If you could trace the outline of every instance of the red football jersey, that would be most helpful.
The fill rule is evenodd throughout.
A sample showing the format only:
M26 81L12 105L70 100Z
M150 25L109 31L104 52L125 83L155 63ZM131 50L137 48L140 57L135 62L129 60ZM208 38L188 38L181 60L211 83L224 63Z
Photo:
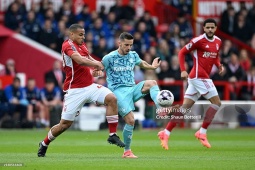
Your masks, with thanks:
M71 57L71 56L74 52L78 52L81 56L85 57L89 57L89 52L84 42L82 45L77 45L76 43L69 39L70 40L65 40L62 45L62 50L63 64L64 70L66 74L66 78L64 84L63 90L66 91L69 89L74 88L82 88L91 85L93 82L93 78L89 67L84 66L80 65L74 61Z
M184 62L185 64L185 55L192 51L193 51L193 67L190 73L189 74L189 78L193 79L196 78L209 78L209 75L214 64L218 67L221 65L219 59L219 51L222 43L220 38L214 35L213 39L211 40L206 37L206 34L203 34L199 36L194 38L185 46L181 49L178 56L179 58L181 71L185 70Z

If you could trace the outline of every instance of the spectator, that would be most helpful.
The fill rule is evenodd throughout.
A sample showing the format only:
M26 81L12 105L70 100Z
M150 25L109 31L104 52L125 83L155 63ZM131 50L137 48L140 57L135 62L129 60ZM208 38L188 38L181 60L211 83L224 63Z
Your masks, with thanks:
M93 45L97 46L99 45L99 41L100 37L104 37L107 41L111 38L110 35L110 34L107 28L103 25L102 20L101 18L97 18L94 23L94 24L90 30L91 33L92 31L93 37Z
M107 18L106 7L103 5L101 6L100 7L99 16L104 22Z
M61 98L61 90L57 87L55 87L54 82L55 81L51 79L47 79L45 85L45 86L41 91L41 99L45 109L45 123L46 127L50 126L51 127L57 123L55 122L59 122L60 121L60 117L62 105Z
M22 88L20 84L20 79L17 77L15 77L12 84L6 87L4 91L5 93L5 95L10 107L10 115L14 116L14 118L16 122L18 127L21 126L20 122L26 122L26 117L28 101L25 98ZM18 113L18 117L16 120L16 115L14 115L14 113Z
M252 23L255 23L255 1L253 1L253 6L248 10L247 19ZM253 28L253 31L255 31L255 27L254 24L252 24Z
M43 17L48 9L53 9L53 3L49 0L42 0L40 3L40 7L39 12Z
M76 18L71 8L71 2L69 1L64 1L64 2L58 13L56 19L57 17L58 22L60 20L62 16L66 16L68 19L67 25L69 26L70 25L73 23L76 23Z
M66 28L66 22L64 20L60 20L58 23L58 29L59 31L57 36L56 45L57 45L56 50L57 52L61 53L62 43L65 42L63 41L67 39L68 34L68 30Z
M122 7L123 9L122 15L123 13L123 15L121 19L124 19L132 22L133 21L135 20L136 13L135 9L134 5L135 7L135 1L133 0L129 0L127 5L126 5Z
M39 42L44 45L48 47L53 50L56 50L57 48L56 40L57 40L56 32L53 30L52 23L50 19L46 19L42 30L39 37Z
M114 37L116 33L120 28L120 25L116 22L116 18L115 13L111 12L107 15L107 19L104 23L104 25L109 32L110 36L109 34L110 38L109 38L110 40L108 44L107 42L107 47L108 49L112 49L114 46Z
M4 116L9 114L9 106L7 101L6 98L4 91L2 87L2 81L0 81L0 123L1 121L1 120Z
M249 71L251 66L251 62L250 58L246 49L241 49L239 53L240 55L239 54L240 60L240 64L243 69L245 72Z
M138 55L142 57L143 56L142 54L146 51L146 47L143 43L141 38L141 34L140 32L136 32L132 35L134 35L133 48L132 50L136 51L138 54Z
M27 113L27 117L28 121L35 122L36 124L41 123L44 125L45 125L45 116L44 107L41 102L40 94L40 90L36 87L36 82L34 78L29 78L27 84L27 85L24 89L24 91L25 97L29 104L28 103ZM39 121L37 120L39 117ZM39 115L36 114L40 113L39 114Z
M116 16L116 20L117 22L121 19L123 18L123 11L122 0L115 0L115 5L110 8L110 12L114 12Z
M19 5L15 2L10 5L10 10L9 10L6 12L4 22L5 26L14 31L18 33L20 32L21 25L24 19L22 15L22 14L19 9Z
M76 16L76 20L79 21L81 20L85 22L85 25L83 25L86 30L88 29L88 25L90 25L91 21L92 23L91 18L90 9L88 5L85 4L83 7L81 12L77 15Z
M191 15L192 13L192 0L172 0L171 2L173 3L170 3L180 11L184 13L187 13Z
M177 20L174 21L170 26L170 32L173 32L174 25L178 25L180 30L180 37L182 38L191 39L193 36L193 29L190 23L187 19L186 17L187 17L185 13L181 12L178 15Z
M98 46L94 46L93 49L93 54L100 58L100 60L108 53L107 49L106 42L105 38L101 37L99 40L99 44Z
M253 67L255 66L251 67L249 71L248 70L247 74L243 80L247 82L248 83L248 87L247 85L243 85L241 89L240 98L242 100L254 100L255 98L255 67Z
M227 39L225 41L224 39L223 46L221 52L221 59L223 63L227 64L229 62L231 53L236 53L239 51L235 48L234 47L231 41Z
M231 96L231 100L237 100L237 96L238 94L236 93L238 88L240 88L238 84L236 83L240 80L243 80L245 76L245 72L244 71L240 65L239 59L237 55L238 54L232 53L230 57L230 62L226 66L226 70L229 83L231 84L230 89L231 94L234 94Z
M36 19L35 12L33 11L29 11L27 14L27 19L25 20L23 25L21 29L21 33L29 38L30 38L36 41L39 41L40 31L41 33L41 28L40 24Z
M146 25L146 32L148 32L150 36L154 39L156 38L156 32L154 22L152 21L150 13L147 11L145 11L144 15L141 17L137 23L138 26L140 22L144 22Z
M6 62L4 71L0 74L12 76L15 77L17 73L15 65L15 61L12 59L8 59Z
M228 5L227 10L226 12L225 10L221 17L221 22L220 29L225 33L229 35L233 35L234 33L234 26L236 21L235 18L235 10L233 6L232 5Z
M54 86L59 88L62 89L62 86L64 82L65 78L65 74L63 70L62 69L61 62L58 60L56 60L53 64L53 66L52 70L49 71L45 73L44 78L45 82L49 81L47 80L52 80L54 82Z
M241 14L237 16L237 23L236 23L234 28L234 32L233 36L234 36L241 41L242 41L247 44L249 44L250 41L253 34L252 25L248 22L246 21L246 17L243 13L239 13Z
M228 76L225 68L223 72L221 75L217 72L216 73L212 75L212 79L215 81L228 81ZM223 99L224 99L224 91L228 89L225 89L225 86L215 84L216 87L220 98ZM236 97L235 91L233 89L235 88L231 85L233 84L229 84L229 87L232 87L228 90L230 90L230 98L233 99Z
M136 30L135 31L139 32L141 35L141 41L144 46L145 44L145 50L148 50L150 46L150 37L148 31L147 33L147 28L145 22L139 22L139 23Z
M166 40L162 39L159 41L159 43L157 47L157 56L160 57L161 60L165 60L170 61L170 54L171 56L170 51L167 41L166 43Z

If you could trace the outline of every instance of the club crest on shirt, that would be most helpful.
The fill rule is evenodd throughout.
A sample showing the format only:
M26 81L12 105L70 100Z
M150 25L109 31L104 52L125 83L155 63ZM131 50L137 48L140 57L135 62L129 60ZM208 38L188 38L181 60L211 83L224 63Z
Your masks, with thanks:
M220 45L216 44L216 49L219 50L219 46Z

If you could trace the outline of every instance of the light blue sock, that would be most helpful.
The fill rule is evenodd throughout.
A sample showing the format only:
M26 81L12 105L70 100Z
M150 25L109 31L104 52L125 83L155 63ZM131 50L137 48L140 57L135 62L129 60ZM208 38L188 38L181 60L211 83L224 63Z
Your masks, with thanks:
M150 95L155 104L157 108L160 108L159 104L157 102L157 96L160 91L159 87L157 86L159 85L156 85L150 88Z
M123 137L125 145L125 151L129 150L131 149L130 145L131 145L132 138L134 126L127 124L124 126L123 133Z

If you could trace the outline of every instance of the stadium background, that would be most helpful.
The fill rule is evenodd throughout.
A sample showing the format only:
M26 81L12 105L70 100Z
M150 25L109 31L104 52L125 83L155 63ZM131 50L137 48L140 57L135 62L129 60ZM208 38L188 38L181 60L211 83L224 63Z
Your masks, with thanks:
M99 43L99 39L104 39L109 42L113 42L119 30L124 30L132 33L136 33L140 31L136 24L142 22L146 22L146 26L152 23L154 28L146 29L144 37L136 40L135 46L142 58L148 61L155 57L151 51L155 50L158 57L159 55L164 62L161 68L154 73L141 70L136 70L136 81L138 82L144 79L156 79L160 85L162 89L168 89L174 92L176 103L181 103L183 94L186 86L185 82L180 81L177 69L172 75L174 59L182 45L189 41L193 37L202 33L202 27L201 22L206 18L211 17L217 20L219 24L219 28L217 34L223 41L221 56L226 66L229 64L232 53L236 54L236 57L242 70L242 75L234 72L227 74L223 77L219 77L214 69L211 76L216 80L215 83L222 99L227 101L246 100L253 100L254 97L253 90L247 92L247 88L253 87L253 82L247 82L247 75L252 72L254 60L254 29L252 33L246 41L236 35L221 31L222 25L223 14L227 7L226 1L217 0L219 1L198 0L192 1L186 0L182 1L160 0L152 0L148 1L142 0L135 0L131 5L134 11L133 18L119 19L114 22L119 26L108 39L98 32L94 31L94 20L85 24L87 35L93 32L91 41L87 36L87 43L92 52L92 56L100 60L101 56L96 53L98 49L104 53L110 51L110 48L101 50L98 45L93 44L94 42ZM60 50L56 48L50 48L39 40L34 40L25 34L23 30L26 23L27 14L31 9L35 11L37 19L42 30L43 30L45 22L44 14L39 10L42 8L40 0L17 0L25 9L22 20L17 20L18 24L18 28L14 29L5 21L10 6L15 0L0 0L0 44L1 48L0 53L0 60L2 71L8 59L13 59L16 64L16 70L22 74L18 74L22 79L22 85L25 86L27 79L31 77L35 78L37 86L41 88L45 86L45 81L44 76L46 72L52 69L52 66L56 60L62 61ZM85 5L89 8L89 15L99 14L98 18L103 18L103 22L107 24L107 18L111 7L115 5L115 0L80 0L66 1L70 5L70 14L65 14L62 9L65 1L60 0L56 0L51 3L54 14L54 22L58 23L64 19L59 16L61 11L63 16L73 17L78 22L82 21L78 17ZM247 0L243 1L237 0L233 0L232 3L235 13L235 21L242 10L246 10L247 19L247 23L252 21L248 14L252 12L253 8L253 0ZM156 115L150 116L155 110L150 98L146 97L142 113L147 117L153 118ZM3 89L12 82L12 76L2 74L1 79ZM176 33L174 31L174 26L179 24L178 17L184 18L184 24L178 29L183 29L186 35L182 35L182 30ZM122 0L122 7L128 6L130 0ZM144 15L146 11L151 17L148 21L144 21ZM95 82L105 85L105 79L95 79ZM55 34L60 35L61 33L60 29L55 24ZM74 21L70 20L65 23L64 30ZM241 56L240 50L246 50L246 56ZM187 60L188 69L192 67L191 60ZM100 14L101 6L105 7L103 14ZM66 35L62 35L62 40L66 39ZM247 93L248 98L241 96ZM92 38L100 37L96 40ZM184 29L192 30L190 32ZM243 35L248 32L242 32ZM107 29L106 33L111 30Z
M255 137L253 128L239 128L239 122L228 119L234 115L235 119L239 113L248 113L254 117L254 106L253 99L238 101L233 99L235 93L242 94L241 87L248 89L252 87L253 82L241 81L242 77L237 79L233 85L226 77L215 83L221 87L223 103L223 110L225 117L220 117L224 114L217 114L216 121L213 123L208 132L209 139L212 145L210 150L203 148L200 144L194 137L195 130L190 128L190 124L186 124L185 128L176 128L171 135L169 143L170 148L167 152L161 148L159 140L157 138L157 133L160 127L147 129L138 127L134 133L132 144L132 149L139 159L133 160L122 159L121 157L123 150L109 145L106 141L108 133L106 130L98 131L91 130L86 132L70 129L53 142L47 152L47 157L41 159L37 158L38 143L47 133L49 129L41 128L35 128L27 130L13 129L6 129L0 128L0 169L31 169L35 170L66 169L101 169L129 169L143 170L154 169L231 169L254 169L254 153L255 147L254 143ZM13 76L3 74L6 63L9 59L14 59L17 72L24 74L18 74L23 80L24 86L27 78L32 77L36 79L37 84L40 88L44 87L44 75L47 71L51 70L55 60L61 61L61 56L59 51L55 51L29 38L23 34L7 28L4 21L5 15L9 5L15 0L0 0L0 66L1 74L0 78L2 85L1 90L12 82ZM180 10L184 10L191 25L195 36L201 33L201 22L204 18L211 17L215 18L220 24L222 12L226 9L226 1L217 0L135 0L139 3L137 11L149 10L155 24L157 43L169 30L170 25L174 22L178 15ZM239 40L232 35L229 35L219 30L217 34L223 41L230 40L222 48L222 54L228 54L229 50L233 47L239 51L244 48L248 52L248 63L253 63L254 58L254 46L251 42L245 43ZM113 0L72 0L72 9L76 15L85 3L89 5L91 14L94 10L99 10L100 4L105 4L108 8L116 2ZM96 120L104 120L104 117L100 110L96 112L91 107L87 107L86 113L91 113L88 117L84 114L80 123L86 124L90 127L99 122ZM165 84L164 88L168 88L172 86L180 87L180 102L186 84L181 81L171 79L165 79L157 81L161 84ZM63 0L53 0L53 4L55 12L63 5ZM240 0L231 0L236 14L240 9ZM142 115L147 114L151 116L156 112L153 109L144 107L142 111ZM22 0L25 4L28 11L33 2L40 2L40 0ZM248 11L253 7L253 0L244 0ZM146 98L147 106L153 107L150 100ZM203 107L197 108L200 114L207 105L203 105ZM127 4L129 0L123 0L123 5ZM204 101L198 101L199 105L204 104ZM141 75L141 72L136 72L137 75ZM103 80L94 80L103 83ZM225 119L228 124L223 124ZM198 128L195 123L193 128ZM245 30L240 33L246 34ZM237 52L239 60L241 57ZM184 2L184 4L179 4L179 2ZM86 122L86 117L90 120ZM73 127L73 129L78 129L78 127ZM118 133L121 134L120 128ZM193 2L192 6L189 2ZM253 97L253 93L249 94Z

